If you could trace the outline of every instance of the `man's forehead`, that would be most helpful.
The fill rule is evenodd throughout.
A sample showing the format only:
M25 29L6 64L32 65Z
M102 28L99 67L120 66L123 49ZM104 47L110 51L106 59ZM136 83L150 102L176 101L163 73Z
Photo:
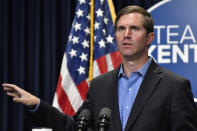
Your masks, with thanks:
M129 25L130 24L134 25L143 26L143 19L144 21L143 16L141 13L136 12L132 12L132 13L125 14L121 16L117 23L118 27L119 26L127 24Z

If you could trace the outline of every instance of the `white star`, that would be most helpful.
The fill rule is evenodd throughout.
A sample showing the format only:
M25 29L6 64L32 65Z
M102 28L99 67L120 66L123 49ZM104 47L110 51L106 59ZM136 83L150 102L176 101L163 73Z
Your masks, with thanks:
M96 21L94 25L94 29L97 30L95 29L99 29L99 25L101 24Z
M105 49L105 42L102 38L99 42L100 48L104 47Z
M103 12L100 8L96 11L97 17L101 16L102 18L103 14Z
M96 11L97 17L101 16L102 18L103 14L103 11L100 9L99 9Z
M85 68L81 66L76 70L78 71L80 75L83 74L85 74Z
M75 31L80 30L81 30L81 23L80 25L77 21L75 25L74 24Z
M87 58L87 54L83 53L78 57L80 57L82 62L85 60L85 61L89 60Z
M89 45L89 41L85 40L82 42L83 48L86 48L87 47L88 49Z
M110 20L108 18L104 17L104 23L107 24L108 24L108 20Z
M85 5L85 0L79 0L80 4L80 5L84 3Z
M91 18L90 16L90 13L85 17L88 19L89 22Z
M79 37L74 36L72 39L73 44L74 44L78 43Z
M84 30L84 31L86 34L86 35L90 34L90 28L86 27Z
M69 52L69 53L71 57L72 59L72 57L77 56L76 53L77 51L73 49Z
M83 10L78 9L78 11L76 12L78 19L81 15L83 18Z
M113 39L115 39L110 35L108 35L107 39L106 37L107 43L113 43Z

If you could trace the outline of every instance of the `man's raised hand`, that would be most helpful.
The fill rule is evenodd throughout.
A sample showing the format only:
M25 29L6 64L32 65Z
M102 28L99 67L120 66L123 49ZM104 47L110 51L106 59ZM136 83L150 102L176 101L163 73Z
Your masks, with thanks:
M5 83L3 84L2 84L4 91L6 91L8 96L9 96L13 97L13 101L16 102L21 103L28 107L32 107L37 105L39 102L39 98L38 98L35 96L22 89L17 86L13 84L9 84Z

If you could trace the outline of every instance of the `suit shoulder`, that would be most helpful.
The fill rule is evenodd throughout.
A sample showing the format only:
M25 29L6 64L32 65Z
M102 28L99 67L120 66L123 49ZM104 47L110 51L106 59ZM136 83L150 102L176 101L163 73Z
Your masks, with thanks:
M176 73L165 68L161 67L160 69L162 70L162 75L165 77L170 80L170 79L175 81L175 80L179 81L184 80L189 80L187 78Z
M102 81L103 83L103 80L106 80L110 78L115 75L118 77L117 74L119 69L116 68L116 69L110 71L105 73L98 76L93 79L92 78L91 84L93 82L97 82Z

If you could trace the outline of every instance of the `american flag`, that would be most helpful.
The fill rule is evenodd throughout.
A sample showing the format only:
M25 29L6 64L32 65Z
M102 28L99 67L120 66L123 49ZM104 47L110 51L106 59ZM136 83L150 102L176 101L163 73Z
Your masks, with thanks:
M74 115L85 99L89 86L89 76L91 76L91 72L93 78L99 75L107 72L119 66L121 62L121 58L120 54L117 50L117 47L115 39L115 32L114 28L113 23L115 16L112 0L79 0L76 8L75 15L72 25L71 31L68 40L63 58L59 79L53 102L53 106L57 107L61 111L70 116ZM91 5L93 10L94 15L90 15ZM91 55L92 57L92 73L91 70ZM93 47L91 47L91 37L93 42ZM93 25L91 26L91 20L93 20ZM92 38L91 35L91 28L93 29L92 32ZM93 54L90 54L92 50Z

